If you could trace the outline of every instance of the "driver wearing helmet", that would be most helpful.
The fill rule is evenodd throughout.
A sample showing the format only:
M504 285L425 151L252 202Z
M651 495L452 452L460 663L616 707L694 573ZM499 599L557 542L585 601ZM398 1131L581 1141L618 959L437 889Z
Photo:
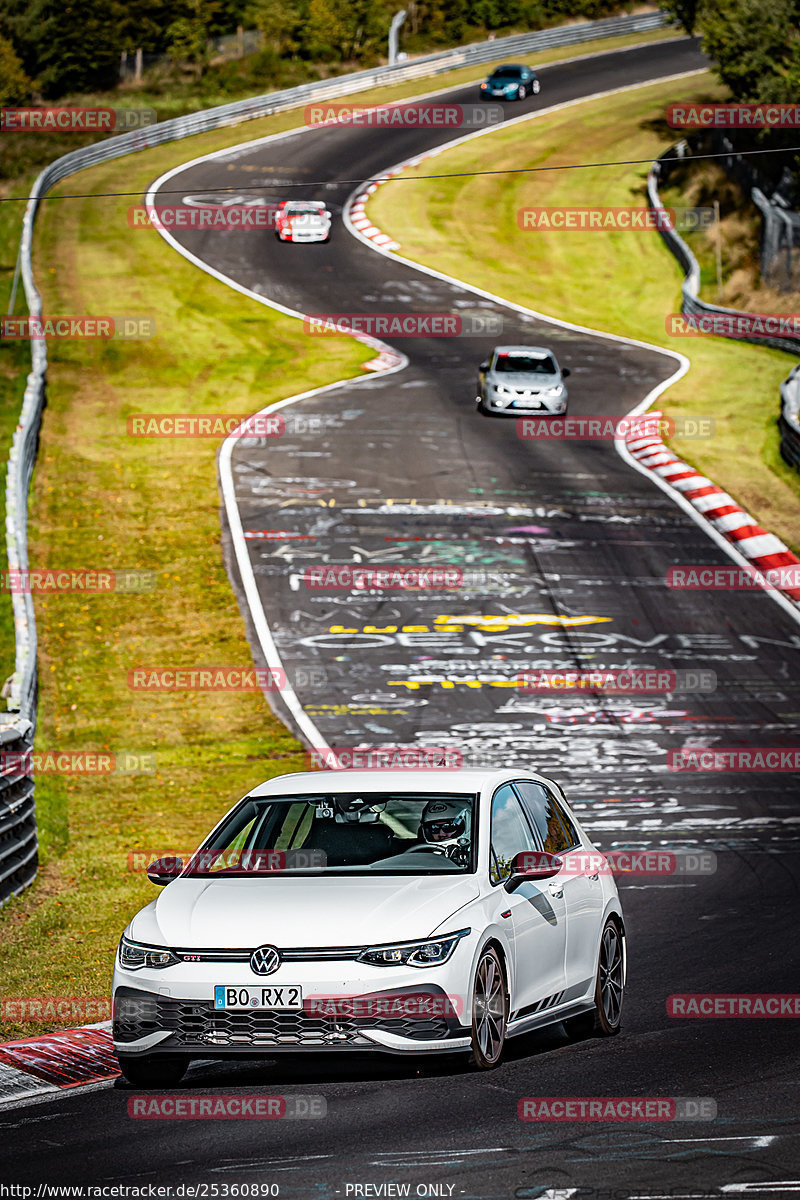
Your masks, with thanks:
M438 848L460 866L466 866L469 859L469 840L470 808L460 801L446 800L432 800L427 803L422 813L418 834L423 841Z

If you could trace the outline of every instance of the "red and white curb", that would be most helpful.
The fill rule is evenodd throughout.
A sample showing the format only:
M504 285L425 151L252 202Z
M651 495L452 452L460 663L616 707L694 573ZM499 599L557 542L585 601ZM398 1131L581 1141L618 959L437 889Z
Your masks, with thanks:
M780 568L800 566L800 560L780 539L763 528L725 491L682 460L663 443L659 427L663 414L656 409L645 413L625 435L627 449L640 465L660 477L669 487L683 496L703 518L760 572L775 571ZM776 588L793 601L800 601L800 585Z
M400 244L395 241L372 223L365 213L365 206L369 198L377 189L380 184L400 173L396 170L390 172L379 181L370 183L365 189L354 198L349 208L350 222L359 232L363 236L387 250L393 251L400 249Z
M114 1078L120 1074L119 1064L114 1054L109 1022L44 1034L36 1038L0 1044L0 1108L9 1102L36 1097Z

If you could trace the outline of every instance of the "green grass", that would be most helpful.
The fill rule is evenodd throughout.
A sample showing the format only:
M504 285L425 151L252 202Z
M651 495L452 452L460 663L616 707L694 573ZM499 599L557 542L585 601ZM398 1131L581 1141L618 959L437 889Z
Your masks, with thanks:
M522 231L517 224L517 211L525 206L644 205L647 165L676 138L663 121L665 104L700 97L722 98L723 94L706 75L649 86L593 102L584 102L548 116L475 139L429 160L380 188L369 201L370 219L400 243L401 254L545 313L681 351L691 359L691 371L659 401L666 414L710 416L715 420L715 436L705 440L673 439L674 450L730 492L769 529L799 550L800 477L780 460L776 424L779 386L796 360L784 352L713 338L671 338L665 332L665 316L679 310L681 270L657 234L642 232ZM594 166L576 170L550 170L524 175L502 174L423 180L420 175L606 162L644 160L642 165Z
M138 776L70 777L41 774L36 780L43 867L38 883L0 912L4 996L107 995L115 944L125 923L154 892L144 877L128 871L127 856L137 846L180 848L194 845L231 803L262 778L304 766L301 747L255 693L137 693L127 687L127 672L134 666L250 665L251 655L221 556L215 453L219 443L192 439L142 441L126 435L126 416L136 412L252 412L289 394L355 374L373 353L349 338L307 339L301 324L232 292L167 248L157 232L127 230L126 198L45 203L40 215L34 264L48 313L142 313L154 316L158 335L145 342L51 342L49 349L48 397L31 504L30 559L32 566L139 568L157 572L157 590L141 594L36 596L41 695L36 750L140 751L155 754L156 771ZM67 185L89 193L145 187L166 166L199 151L198 138L190 149L177 144L89 170ZM33 1031L33 1026L5 1025L6 1037Z

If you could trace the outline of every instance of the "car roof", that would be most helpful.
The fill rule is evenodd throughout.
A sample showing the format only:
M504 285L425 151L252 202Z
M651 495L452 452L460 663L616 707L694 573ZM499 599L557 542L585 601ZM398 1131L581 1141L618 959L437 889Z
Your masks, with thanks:
M552 356L553 352L551 349L539 346L519 345L501 345L494 348L495 354L519 353L523 353L531 355L548 356Z
M524 70L530 69L525 64L515 63L503 63L493 68L491 73L494 74L501 70L507 69Z
M294 795L312 792L334 791L385 792L394 791L445 792L462 792L477 793L486 788L492 788L508 780L521 777L546 778L521 765L515 768L513 764L507 769L383 769L370 770L348 769L309 771L276 776L256 786L247 794L251 797L268 797L272 795Z

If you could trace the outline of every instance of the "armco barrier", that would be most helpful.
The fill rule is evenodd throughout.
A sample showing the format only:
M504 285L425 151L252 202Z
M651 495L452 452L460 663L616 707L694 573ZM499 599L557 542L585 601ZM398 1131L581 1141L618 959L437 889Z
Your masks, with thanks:
M305 105L312 100L334 99L385 85L420 79L456 69L562 46L575 45L592 40L656 30L668 23L663 13L654 12L571 25L474 44L385 67L348 74L209 109L110 138L69 153L52 162L35 181L24 217L20 248L20 266L29 315L42 316L42 302L34 280L32 261L33 230L40 200L56 183L83 169L140 150ZM21 414L8 461L6 487L6 536L9 568L27 570L27 496L37 450L39 430L45 400L46 350L44 341L31 340L32 369L27 382ZM34 610L31 594L13 593L16 646L15 672L8 686L8 727L14 738L30 743L35 729L37 704L36 633ZM37 871L32 779L28 781L26 816L4 823L0 810L0 856L4 828L10 846L13 841L22 859L8 878L22 881L5 887L0 857L0 903L31 881ZM24 857L32 835L34 848L29 858ZM31 864L26 875L24 868L26 861Z
M700 271L698 263L686 242L672 229L660 227L662 237L683 268L685 274L682 285L681 312L688 314L723 314L736 316L747 315L735 310L711 304L699 298ZM800 364L797 364L781 386L781 414L778 421L781 438L781 453L786 461L800 468L800 425L797 420L800 406ZM678 143L658 159L650 169L647 182L648 201L652 209L664 208L659 195L658 185L669 173L671 168L686 159L682 151L686 143ZM740 338L755 344L766 345L800 355L800 337L792 336Z
M36 828L33 778L26 771L25 756L30 747L32 728L30 723L22 718L10 718L0 726L0 750L5 756L16 751L20 756L19 771L10 769L0 775L0 904L33 881L38 867L38 849Z
M682 286L681 312L694 315L715 314L737 317L746 315L737 310L711 304L699 298L700 272L698 263L686 242L673 230L665 227L666 223L659 223L659 229L667 245L683 267L685 276ZM674 167L686 162L686 142L680 142L662 155L652 166L648 174L647 187L649 206L654 209L663 209L657 185L666 178ZM768 345L791 353L800 354L800 336L762 336L736 338L760 345Z

